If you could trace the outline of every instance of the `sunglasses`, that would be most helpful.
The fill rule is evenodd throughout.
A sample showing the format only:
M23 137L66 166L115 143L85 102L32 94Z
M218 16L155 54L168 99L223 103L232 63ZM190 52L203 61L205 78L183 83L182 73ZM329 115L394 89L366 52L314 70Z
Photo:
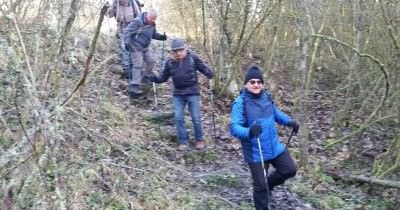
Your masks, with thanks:
M259 80L249 80L249 82L251 85L255 85L257 82L257 85L262 85L263 83L263 81Z

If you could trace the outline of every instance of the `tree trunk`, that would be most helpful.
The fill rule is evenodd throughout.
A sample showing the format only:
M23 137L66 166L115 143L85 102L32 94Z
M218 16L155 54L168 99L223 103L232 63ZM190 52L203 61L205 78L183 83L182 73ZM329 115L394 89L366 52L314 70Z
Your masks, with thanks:
M299 133L300 151L300 161L299 166L307 169L308 163L308 136L309 138L307 127L305 126L307 121L307 103L306 105L307 94L305 90L307 69L307 56L309 44L307 37L309 32L306 22L307 22L306 17L307 17L309 1L308 0L302 1L298 1L294 0L294 7L300 15L296 18L297 29L299 32L299 37L297 38L298 48L298 61L297 72L294 79L296 81L296 90L299 95L297 103L298 111L300 113L304 113L299 115L299 119L301 124L301 132ZM295 79L299 77L301 79Z
M359 104L361 99L355 100L351 100L358 95L362 95L360 92L363 90L361 86L361 82L356 78L360 78L359 74L361 70L360 65L360 57L357 53L353 53L353 57L352 58L347 90L345 107L343 111L345 116L349 116L349 111L353 108L354 102ZM354 49L362 53L361 43L363 38L363 21L361 4L362 4L361 0L356 0L353 4L353 41ZM350 145L351 158L352 157L357 154L357 150L362 145L360 145L362 141L358 140L361 134L356 136Z

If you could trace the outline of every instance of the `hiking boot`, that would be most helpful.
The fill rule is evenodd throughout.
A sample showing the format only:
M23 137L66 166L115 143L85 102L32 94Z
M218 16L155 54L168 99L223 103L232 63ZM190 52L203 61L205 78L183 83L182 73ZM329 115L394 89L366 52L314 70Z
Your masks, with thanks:
M201 150L205 148L205 142L203 140L200 140L196 141L196 142L195 146L197 150Z
M188 149L188 145L186 144L179 144L178 149L180 151L182 151Z
M136 91L132 92L134 91L128 91L130 97L133 98L138 98L142 96L143 95L143 91L142 90L138 90Z
M143 91L141 87L137 85L129 85L128 90L129 95L133 98L137 98L141 96L142 94L143 96Z

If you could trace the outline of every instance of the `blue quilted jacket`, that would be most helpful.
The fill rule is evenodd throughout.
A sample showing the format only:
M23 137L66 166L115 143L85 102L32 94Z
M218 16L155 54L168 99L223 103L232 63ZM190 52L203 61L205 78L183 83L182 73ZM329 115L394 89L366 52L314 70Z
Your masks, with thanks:
M257 139L257 137L250 138L249 135L250 126L257 122L262 126L262 132L259 137L263 157L264 161L273 159L280 155L284 150L284 145L280 142L276 127L276 123L287 125L291 119L290 117L281 111L275 106L270 94L266 91L263 90L258 96L251 93L246 89L242 89L241 93L235 100L232 105L230 128L231 134L241 140L242 147L244 158L247 163L256 163L261 161Z

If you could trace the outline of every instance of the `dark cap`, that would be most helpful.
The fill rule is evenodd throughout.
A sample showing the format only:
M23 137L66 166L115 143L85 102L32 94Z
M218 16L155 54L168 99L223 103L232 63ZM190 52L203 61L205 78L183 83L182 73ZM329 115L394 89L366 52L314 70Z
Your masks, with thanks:
M251 66L250 66L247 71L245 76L244 83L245 85L249 80L254 79L258 79L262 81L263 83L263 74L262 76L261 68L255 65Z
M178 38L174 38L171 43L171 50L184 49L185 47L185 41L182 39Z

